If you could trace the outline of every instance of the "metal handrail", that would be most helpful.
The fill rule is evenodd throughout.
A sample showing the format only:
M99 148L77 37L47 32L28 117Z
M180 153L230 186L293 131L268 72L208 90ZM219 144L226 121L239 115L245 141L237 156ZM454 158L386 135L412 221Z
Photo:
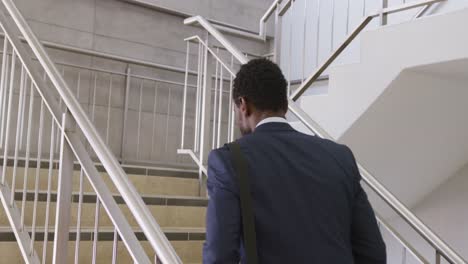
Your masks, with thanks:
M399 215L413 228L436 250L436 255L440 255L450 262L456 264L466 264L467 262L459 255L417 217L373 176L358 162L358 167L365 183L375 192ZM301 94L305 91L304 87L313 83L321 74L324 70L334 59L338 55L332 55L332 57L315 73L301 86L303 91L297 91L289 100L289 104L288 109L309 129L316 135L320 137L335 140L322 128L306 114L303 110L298 107L293 99L297 100ZM198 22L218 41L242 64L246 64L248 61L237 48L218 31L207 21L201 17L197 16L186 20L188 24ZM357 35L363 29L363 25L367 25L372 18L417 7L433 4L445 0L431 0L405 4L399 7L387 8L382 10L378 14L374 14L367 17L349 38L354 39ZM348 40L344 42L338 54L352 41Z
M408 241L407 241L393 228L380 216L376 214L376 218L379 226L383 226L399 243L403 245L405 250L409 251L412 256L420 262L418 263L426 264L430 264L430 262L425 259L422 255L417 252L415 248L410 245Z
M46 47L58 50L61 50L69 52L73 52L79 54L91 56L118 61L129 64L133 64L148 67L165 70L178 73L185 73L185 69L169 65L156 63L154 62L143 60L131 58L109 53L86 49L58 43L47 41L40 41L43 46ZM25 38L19 35L19 39L24 42L26 42ZM189 71L189 75L195 75L197 72ZM4 33L0 33L0 37L4 37Z
M191 17L184 20L184 24L187 25L191 25L197 23L198 23L211 35L218 41L219 41L221 45L225 47L227 51L228 51L242 64L244 64L248 62L248 60L240 50L236 47L218 30L209 22L204 18L201 16L193 16L195 17Z
M139 194L134 187L111 151L102 139L94 126L82 108L65 81L58 71L42 45L33 32L15 5L12 0L2 0L5 7L11 17L15 22L19 30L24 37L45 71L82 132L90 144L112 180L117 189L122 196L136 220L160 259L165 263L181 263L180 259L152 215ZM81 154L85 153L84 149L81 149ZM88 157L88 161L92 160Z
M194 41L199 43L203 45L202 46L206 48L207 50L224 68L226 68L231 75L235 75L234 71L219 57L217 53L212 50L206 42L202 40L199 36L196 35L185 39L183 40L185 41Z
M265 40L266 40L266 23L269 18L277 8L280 3L281 5L282 0L275 0L267 10L260 20L259 31L259 36Z
M290 98L294 101L296 101L322 74L349 45L362 31L374 18L415 8L419 7L424 6L422 12L419 12L416 17L421 16L425 11L427 7L436 3L441 2L447 0L423 0L425 1L413 2L401 5L397 7L393 7L385 8L373 14L366 16L362 21L351 33L343 42L313 74L308 77L296 91L292 94Z

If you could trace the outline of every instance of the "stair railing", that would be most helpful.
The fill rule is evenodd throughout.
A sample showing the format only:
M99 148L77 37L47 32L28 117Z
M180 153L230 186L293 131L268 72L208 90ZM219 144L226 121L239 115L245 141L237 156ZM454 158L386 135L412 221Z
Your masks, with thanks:
M429 228L360 164L357 163L363 180L370 189L374 192L388 205L427 242L435 249L435 263L439 264L442 258L453 264L466 264L467 262ZM335 140L325 131L304 112L295 102L303 93L323 72L331 63L362 30L373 18L388 14L423 6L430 5L444 0L430 0L410 3L397 7L383 9L377 14L369 15L357 28L330 58L292 95L290 96L288 109L297 119L315 135L323 138ZM208 41L211 38L220 43L230 54L238 63L243 64L248 63L248 58L239 50L221 33L200 15L184 20L185 24L192 25L196 23L200 24L206 31L208 37L203 45L205 49L199 49L198 56L205 59L201 61L199 60L198 68L204 68L204 73L200 72L199 76L204 76L204 81L199 83L197 87L197 100L206 104L203 112L196 111L197 119L203 118L203 113L211 113L210 108L215 108L216 98L213 105L207 96L211 96L211 72L206 70L210 68L211 63L206 55L210 52ZM201 156L197 159L194 159L200 169L200 185L204 182L203 177L207 177L206 172L206 159L207 151L205 151L205 157ZM206 138L216 137L214 133L210 137L210 133L197 133L195 130L195 142L198 137L200 142L205 142ZM185 121L185 113L187 110L187 103L185 93L184 93L183 116L183 128L187 125ZM193 158L196 151L192 153L185 148L183 139L180 153L185 154L190 154ZM186 80L188 76L189 68L190 49L188 45L187 52ZM406 251L414 251L406 242L402 244ZM205 143L197 148L205 148L212 149L215 147ZM201 123L199 129L205 129L212 124ZM229 122L227 130L234 131L234 124ZM188 39L200 42L201 38L196 36ZM234 112L232 104L228 107L228 112ZM417 259L422 263L429 263L422 258ZM232 73L228 79L232 79L236 76ZM182 131L182 137L184 140L186 131ZM232 101L232 94L230 94L227 100ZM224 142L229 142L235 133L231 133L231 138ZM222 59L216 58L217 62L222 62ZM396 234L394 230L388 230L393 234ZM230 72L234 71L231 66Z
M0 110L1 117L0 138L2 154L0 196L4 208L25 262L30 263L49 262L52 257L54 263L69 263L72 255L67 252L70 237L75 234L75 263L80 262L80 245L84 238L80 237L82 227L83 194L86 183L86 178L96 195L95 218L92 237L85 238L93 243L91 262L95 263L98 255L98 242L107 239L99 236L100 221L109 221L114 233L113 238L112 259L114 264L119 257L118 243L121 239L131 258L135 263L152 263L154 258L165 263L182 263L158 224L114 156L93 125L41 44L17 8L12 0L2 0L3 5L9 16L0 10L0 26L4 33L3 51L0 86ZM111 181L128 207L131 216L124 215L96 167L80 138L81 133L85 137L87 142L102 164ZM72 209L73 173L77 168L79 172L79 196L76 229L72 228ZM129 221L136 222L154 251L146 253ZM31 155L37 155L36 161L43 160L44 148L49 150L48 168L43 167L43 162L36 162L33 181L27 176L34 170L31 166ZM38 209L39 186L47 186L47 202L45 212ZM20 174L19 164L20 156L25 157L23 175ZM43 240L42 254L36 250L35 244L39 239ZM47 170L47 180L45 185L40 179L42 171ZM45 214L44 227L39 227L39 219L41 214ZM56 201L55 219L53 220L52 201ZM101 207L104 208L108 219L102 218ZM22 44L17 32L26 40L27 45ZM35 64L30 49L39 62ZM53 249L47 246L49 239L53 244ZM37 142L33 142L33 135L37 138ZM53 162L58 155L59 162ZM74 165L75 160L79 162L78 166Z

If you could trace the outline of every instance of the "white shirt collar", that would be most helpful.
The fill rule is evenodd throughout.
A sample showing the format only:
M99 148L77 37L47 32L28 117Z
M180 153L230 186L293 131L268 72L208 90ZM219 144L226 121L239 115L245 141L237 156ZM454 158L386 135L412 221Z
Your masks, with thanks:
M258 126L268 123L288 123L288 122L285 118L279 117L270 117L266 118L262 120L258 123L256 127L260 127Z

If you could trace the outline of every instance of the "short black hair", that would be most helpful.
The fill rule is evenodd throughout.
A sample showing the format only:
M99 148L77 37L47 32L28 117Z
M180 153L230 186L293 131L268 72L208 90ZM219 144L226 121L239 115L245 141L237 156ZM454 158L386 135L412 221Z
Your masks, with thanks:
M287 83L283 74L278 65L271 61L266 59L253 59L246 64L242 65L234 80L233 97L237 106L239 103L239 98L243 97L250 102L260 111L271 111L275 112L280 111L287 111L288 106L287 93Z

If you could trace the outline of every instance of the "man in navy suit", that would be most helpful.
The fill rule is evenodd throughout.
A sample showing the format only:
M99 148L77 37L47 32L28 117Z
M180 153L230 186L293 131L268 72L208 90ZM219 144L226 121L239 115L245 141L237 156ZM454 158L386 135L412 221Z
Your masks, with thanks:
M284 77L277 65L265 59L256 59L242 66L234 81L233 97L236 107L237 124L244 136L237 141L248 165L248 173L256 233L257 252L259 263L326 264L386 264L386 249L372 209L366 194L360 184L360 175L353 154L348 147L326 140L297 132L288 124L285 118L288 104L287 97L287 85ZM246 263L244 249L238 178L232 164L228 146L210 152L208 163L208 180L207 185L210 198L207 215L207 231L203 254L203 263L208 264Z

